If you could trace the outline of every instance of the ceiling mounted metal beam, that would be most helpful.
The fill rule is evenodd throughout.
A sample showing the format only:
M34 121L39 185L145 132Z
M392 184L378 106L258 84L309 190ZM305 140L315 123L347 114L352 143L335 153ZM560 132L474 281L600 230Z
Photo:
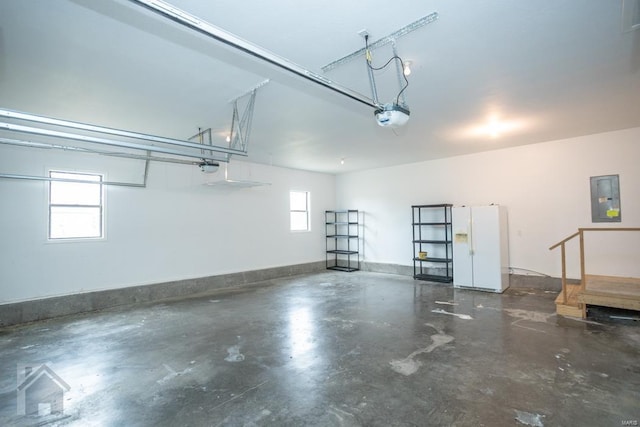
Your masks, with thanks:
M213 145L205 145L192 142L141 133L46 117L4 109L0 109L0 117L12 120L31 122L43 127L26 126L14 123L0 122L0 131L24 134L35 135L46 138L62 139L82 143L96 144L175 156L197 160L228 161L230 155L247 156L247 151ZM65 132L51 129L51 127L63 128ZM90 134L81 134L77 131L82 131Z
M360 93L344 87L321 75L300 66L267 50L242 39L227 31L213 25L168 3L161 0L130 0L130 1L164 17L224 44L289 72L373 108L380 107L373 100Z
M160 143L196 149L202 149L202 145L197 143L136 132L134 132L95 125L59 119L27 113L5 109L0 109L0 117L38 123L39 124L57 126L68 129L73 129L134 139ZM211 146L208 150L225 153L246 156L247 153L239 150L216 146Z
M10 132L23 133L47 137L76 141L86 143L106 145L132 149L149 151L178 156L211 160L221 160L217 157L212 157L211 155L199 153L191 153L172 148L159 147L154 145L112 140L107 138L75 134L71 133L14 124L0 122L0 130L5 130ZM208 151L212 151L211 146L200 145L197 150L203 150L203 146Z
M437 12L433 12L395 31L388 35L368 44L369 49L372 50L394 42L395 40L428 24L438 19L439 15ZM348 62L356 58L365 54L366 48L362 48L354 52L330 63L322 67L322 71L325 72L329 71L344 63Z
M57 150L87 154L93 154L137 160L145 160L172 163L190 165L198 163L192 160L168 157L155 156L150 154L137 154L118 151L112 151L58 144L47 142L36 142L0 137L0 144L29 148L33 148L49 150Z

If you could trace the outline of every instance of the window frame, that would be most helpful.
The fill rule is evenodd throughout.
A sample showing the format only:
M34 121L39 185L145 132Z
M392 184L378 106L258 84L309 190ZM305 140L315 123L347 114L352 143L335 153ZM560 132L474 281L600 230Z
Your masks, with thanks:
M304 190L289 190L289 231L293 233L302 233L311 231L311 222L310 195L310 191ZM306 210L301 210L291 209L292 193L305 193L305 204ZM293 229L292 216L293 213L306 213L306 229Z
M105 240L105 174L96 172L85 172L57 169L49 169L49 176L47 202L47 242L72 242L95 241ZM54 207L73 208L98 208L99 214L99 236L52 237L52 212ZM99 204L82 204L52 203L52 185L56 182L76 182L86 184L93 184L99 186ZM75 175L80 179L56 178L53 174L60 174ZM83 178L88 176L93 177L98 177L95 181Z

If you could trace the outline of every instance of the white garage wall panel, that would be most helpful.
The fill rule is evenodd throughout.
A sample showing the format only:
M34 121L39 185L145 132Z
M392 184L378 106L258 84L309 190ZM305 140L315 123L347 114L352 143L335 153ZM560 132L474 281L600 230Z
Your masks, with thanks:
M0 254L0 304L53 296L163 282L320 261L324 261L324 210L335 208L335 176L239 162L232 162L229 172L239 179L268 182L268 186L234 189L202 185L208 180L220 179L221 170L215 175L204 175L197 167L164 163L151 163L147 188L106 187L105 239L98 241L68 242L47 242L47 182L0 180ZM0 154L0 171L45 176L49 168L106 173L106 180L142 182L143 162L137 161L29 149L2 147ZM311 232L293 233L289 231L289 192L292 188L311 192Z
M597 227L603 224L591 224L590 203L590 177L619 173L623 221L615 225L622 227L640 227L640 128L631 129L494 151L342 175L337 178L337 205L356 206L367 213L365 248L365 261L406 265L411 265L411 204L451 203L458 205L484 205L494 203L506 206L508 211L510 263L512 267L532 270L556 277L561 275L560 252L547 250L550 246L577 231L577 227ZM640 277L640 232L631 233L601 233L587 235L587 273ZM574 241L567 246L569 277L579 277L578 243Z

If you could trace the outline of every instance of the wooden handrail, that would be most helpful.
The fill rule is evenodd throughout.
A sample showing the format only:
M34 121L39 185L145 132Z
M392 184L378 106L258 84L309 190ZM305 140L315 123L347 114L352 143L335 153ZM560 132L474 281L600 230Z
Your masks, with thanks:
M579 231L640 231L640 228L636 227L628 227L624 228L620 227L621 228L579 228Z
M572 239L580 234L580 232L587 231L640 231L640 228L636 227L614 228L596 228L590 227L592 228L579 228L577 232L571 235L550 247L549 250L552 250L566 242Z
M577 236L580 236L580 276L581 285L584 289L585 283L585 262L584 231L640 231L640 228L636 227L603 228L586 227L584 228L578 228L578 231L550 247L549 250L552 250L559 246L561 247L562 275L561 281L562 287L563 302L566 306L567 302L566 269L566 258L565 243Z
M561 245L562 245L573 238L579 235L580 233L580 231L577 232L559 242L550 247L549 250L552 250Z

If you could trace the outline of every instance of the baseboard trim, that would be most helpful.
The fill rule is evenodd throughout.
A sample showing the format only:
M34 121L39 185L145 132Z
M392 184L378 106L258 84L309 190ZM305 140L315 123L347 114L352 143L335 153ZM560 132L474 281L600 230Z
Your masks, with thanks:
M535 275L531 275L509 274L510 288L522 288L537 289L553 291L561 291L561 279L549 276ZM361 265L363 271L380 273L395 274L413 277L413 267L404 265L372 262L362 262Z
M326 271L325 261L316 262L235 273L122 288L34 300L0 305L0 327L8 326L117 307L199 296L217 292L238 289L255 285L260 282L300 275ZM510 274L510 288L526 288L561 291L561 279L548 276L541 276ZM413 277L413 266L385 263L361 262L361 271L399 275Z
M368 262L361 262L361 270L363 271L379 273L393 274L413 277L413 267L403 265L386 263Z
M318 272L325 270L325 261L316 262L249 271L153 284L114 289L40 299L0 305L0 327L9 326L70 315L101 310L121 306L155 302L164 300L189 297L227 290L237 289L270 280Z
M510 288L522 288L537 289L560 292L562 288L561 279L549 276L528 275L510 274Z

